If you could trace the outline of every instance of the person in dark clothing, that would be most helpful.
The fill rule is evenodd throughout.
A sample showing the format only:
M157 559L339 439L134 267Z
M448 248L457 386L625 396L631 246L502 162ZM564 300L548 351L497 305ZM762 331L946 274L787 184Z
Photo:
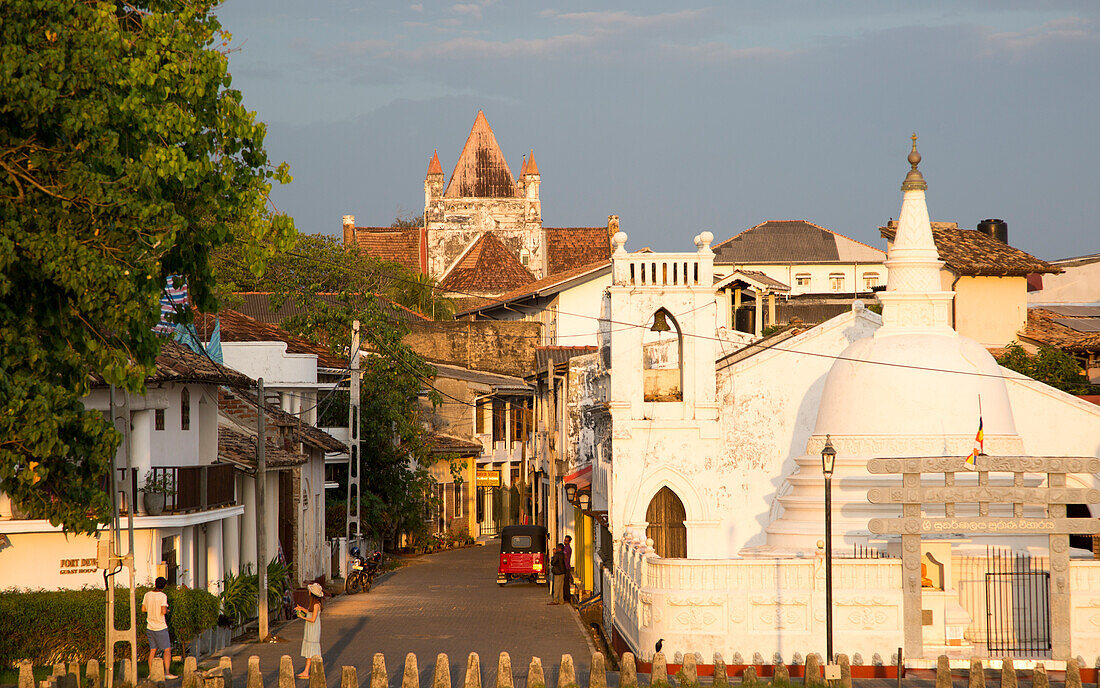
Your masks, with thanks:
M549 604L564 604L563 594L568 567L564 556L563 545L560 543L556 545L550 564L550 571L553 577L552 590L552 600Z
M566 566L566 577L563 598L565 602L571 602L571 593L573 581L573 573L572 554L571 541L572 539L570 535L565 535L563 545L563 553Z

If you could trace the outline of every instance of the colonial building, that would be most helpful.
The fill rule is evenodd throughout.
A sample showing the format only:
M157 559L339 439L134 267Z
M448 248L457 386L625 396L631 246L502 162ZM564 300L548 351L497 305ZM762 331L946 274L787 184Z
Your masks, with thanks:
M608 227L580 227L556 228L544 226L540 192L541 176L532 150L523 160L518 174L514 177L483 112L479 111L464 147L449 179L445 178L437 151L431 158L424 182L425 206L420 226L403 228L385 227L357 227L354 214L343 216L343 240L346 245L356 245L367 254L399 263L410 269L436 278L444 292L463 303L501 294L546 277L610 256L610 235Z

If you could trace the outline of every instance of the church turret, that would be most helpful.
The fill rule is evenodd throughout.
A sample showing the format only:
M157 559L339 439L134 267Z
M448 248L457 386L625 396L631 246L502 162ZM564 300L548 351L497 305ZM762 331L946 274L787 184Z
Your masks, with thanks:
M540 222L541 214L541 203L539 197L539 190L541 177L532 150L524 161L521 176L521 183L524 196L527 201L526 208L526 222Z
M355 215L343 215L343 243L345 247L348 247L355 243L356 239L355 234Z
M443 211L441 202L444 189L444 176L436 149L430 162L424 183L425 193L425 219L430 220L442 219Z

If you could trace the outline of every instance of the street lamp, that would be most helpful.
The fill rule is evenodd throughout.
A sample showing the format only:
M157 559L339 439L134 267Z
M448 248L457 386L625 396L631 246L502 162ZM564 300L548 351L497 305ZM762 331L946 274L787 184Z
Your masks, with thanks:
M832 585L831 500L831 482L834 470L837 453L832 444L830 435L827 435L825 444L821 453L823 474L825 483L824 488L825 512L824 516L825 534L825 546L826 610L826 619L827 663L832 663L833 659Z
M577 488L576 483L566 483L564 487L565 491L565 495L568 502L575 503Z
M588 511L591 504L591 493L590 489L586 489L577 492L577 504L583 512Z

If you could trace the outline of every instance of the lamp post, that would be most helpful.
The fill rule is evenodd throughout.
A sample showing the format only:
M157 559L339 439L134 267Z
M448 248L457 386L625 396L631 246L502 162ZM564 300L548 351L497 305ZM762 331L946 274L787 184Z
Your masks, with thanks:
M833 629L832 614L833 610L832 593L831 497L831 481L835 467L836 451L831 442L831 437L827 435L825 444L821 452L823 473L825 483L824 488L825 512L824 516L825 534L825 568L826 590L826 621L827 663L833 663Z
M575 503L577 488L576 483L566 483L564 487L565 492L566 500L571 503Z

